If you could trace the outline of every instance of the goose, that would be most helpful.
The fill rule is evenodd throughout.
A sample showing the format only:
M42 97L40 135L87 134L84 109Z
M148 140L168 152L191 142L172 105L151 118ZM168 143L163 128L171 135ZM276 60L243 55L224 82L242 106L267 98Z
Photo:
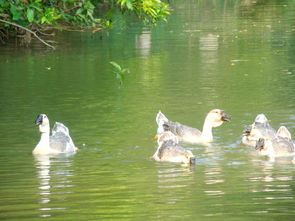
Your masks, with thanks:
M195 157L190 150L186 150L182 147L178 145L178 139L172 132L168 131L159 135L158 138L157 143L158 141L158 147L152 158L156 161L170 162L188 164L195 164Z
M285 156L295 156L295 146L291 139L291 135L289 131L285 126L281 126L273 139L265 138L259 138L257 142L256 143L255 149L258 150L260 155L267 156L271 158Z
M197 143L209 143L213 141L212 128L220 126L225 122L230 121L230 116L226 114L223 110L217 109L212 109L207 115L204 122L202 131L179 123L170 121L160 110L156 117L156 121L158 126L156 138L160 134L166 131L170 131L177 136L179 141L190 143L192 144Z
M274 138L276 133L276 132L271 126L269 123L269 121L264 114L258 114L255 119L253 124L250 125L245 128L242 138L242 143L248 146L252 146L255 147L256 143L259 139L260 138Z
M74 144L69 134L69 131L67 127L61 123L57 122L56 121L52 130L52 134L50 137L50 125L48 117L44 114L39 114L36 119L35 123L39 128L40 134L41 132L41 137L39 142L34 149L32 153L36 155L56 154L61 153L75 153L77 149Z

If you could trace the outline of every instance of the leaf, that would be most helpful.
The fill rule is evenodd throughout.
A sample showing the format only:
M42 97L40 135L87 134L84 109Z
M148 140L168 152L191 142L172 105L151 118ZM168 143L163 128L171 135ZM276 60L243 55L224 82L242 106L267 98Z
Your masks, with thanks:
M79 8L76 12L76 15L79 15L83 13L84 9L83 8Z
M34 10L32 8L28 8L27 10L27 14L26 15L29 22L33 22L34 20Z
M121 66L115 62L114 61L110 61L112 62L108 62L119 71L121 72L122 70Z
M30 7L35 9L39 12L42 12L42 8L40 8L40 5L35 4L31 4Z
M130 73L129 69L123 68L125 69L122 69L121 73L124 74L126 74L124 73L128 74Z
M44 15L41 19L41 24L46 23L44 22L48 23L48 21L46 17Z
M121 0L121 8L123 8L124 3L125 5L126 0Z
M13 16L13 20L19 20L21 16L22 15L18 12L18 8L16 6L12 5L10 7L10 12L11 12Z
M127 0L126 3L127 8L132 11L133 9L132 0Z
M118 72L114 72L116 77L119 81L121 85L123 84L124 76L122 75Z
M9 7L9 2L5 0L0 0L0 6L4 8L7 7Z

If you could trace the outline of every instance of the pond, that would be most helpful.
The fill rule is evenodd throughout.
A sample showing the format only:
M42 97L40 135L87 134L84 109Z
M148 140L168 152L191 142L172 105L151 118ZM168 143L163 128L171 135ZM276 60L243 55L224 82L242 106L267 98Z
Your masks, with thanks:
M51 51L36 43L33 48L1 47L0 56L1 97L0 136L0 216L1 220L88 220L274 220L280 219L291 220L295 218L295 165L289 160L270 161L266 158L257 156L254 149L241 144L241 137L245 126L252 123L257 114L263 113L271 120L271 124L276 130L284 124L295 137L295 5L293 1L263 1L254 5L247 1L216 1L179 0L171 2L173 12L166 23L161 23L154 27L143 24L135 18L118 15L113 30L97 33L64 33L57 36L57 51ZM196 165L191 167L170 163L159 163L149 160L158 146L153 139L157 128L155 117L159 109L171 120L201 129L206 114L213 108L220 108L232 116L232 121L214 129L214 141L211 146L182 144L196 155ZM52 127L55 121L63 122L69 129L74 142L81 150L73 156L47 157L34 157L31 152L41 138L34 121L39 113L47 113ZM130 70L121 86L115 77L111 60Z

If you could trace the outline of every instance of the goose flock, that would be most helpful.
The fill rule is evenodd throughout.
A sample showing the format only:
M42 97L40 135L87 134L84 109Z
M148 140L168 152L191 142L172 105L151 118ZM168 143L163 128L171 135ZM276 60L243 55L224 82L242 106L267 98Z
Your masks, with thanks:
M192 165L190 164L195 164L196 158L190 150L187 150L180 145L180 143L198 144L210 144L213 140L213 128L219 127L225 122L230 122L230 116L220 109L212 109L206 116L203 125L202 131L198 129L176 122L170 121L160 110L156 116L157 130L156 137L158 146L155 153L151 158L156 161L161 162L171 162ZM270 125L269 121L264 114L258 114L252 124L247 126L243 132L242 143L253 148L260 155L269 157L269 159L273 160L277 157L282 157L295 156L295 145L291 138L291 134L285 126L281 126L277 131ZM35 155L43 155L75 153L78 149L75 145L69 133L69 129L62 123L57 122L56 121L50 135L50 125L49 120L46 114L39 114L34 123L39 127L39 131L41 135L40 140L32 152Z

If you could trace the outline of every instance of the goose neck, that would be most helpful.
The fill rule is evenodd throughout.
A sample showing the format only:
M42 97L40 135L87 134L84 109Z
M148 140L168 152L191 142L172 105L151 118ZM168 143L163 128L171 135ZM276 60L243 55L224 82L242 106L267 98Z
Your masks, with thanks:
M212 129L212 125L209 123L211 122L205 121L203 126L202 135L201 135L203 140L208 141L206 142L211 142L213 140Z

